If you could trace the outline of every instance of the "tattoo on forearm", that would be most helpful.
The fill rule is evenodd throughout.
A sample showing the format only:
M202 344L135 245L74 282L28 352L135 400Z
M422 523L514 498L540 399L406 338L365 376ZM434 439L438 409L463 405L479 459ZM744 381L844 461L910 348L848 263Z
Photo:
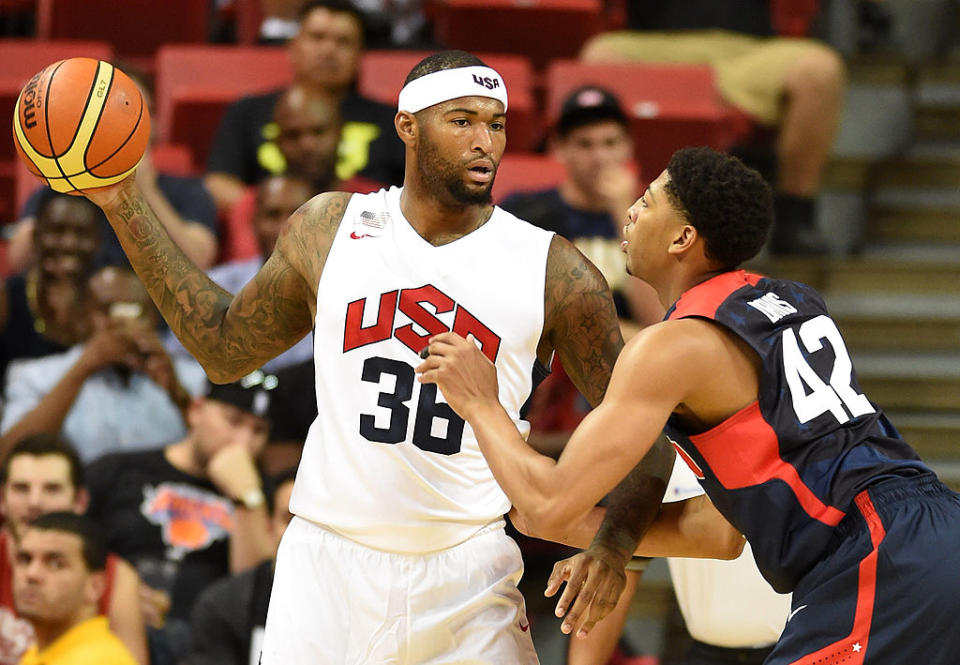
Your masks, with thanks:
M166 320L185 346L213 377L226 379L243 375L284 350L312 328L311 295L316 284L309 284L306 275L317 280L348 196L328 198L330 205L305 206L298 214L302 215L302 228L295 233L286 228L276 250L255 278L235 297L220 287L195 266L172 240L154 213L138 194L124 190L120 199L107 213L133 266ZM279 250L281 243L286 245L286 251Z
M553 320L551 330L553 347L558 351L566 372L591 405L596 406L602 400L617 357L624 346L610 289L602 275L572 244L555 239L547 265L546 288L546 310Z

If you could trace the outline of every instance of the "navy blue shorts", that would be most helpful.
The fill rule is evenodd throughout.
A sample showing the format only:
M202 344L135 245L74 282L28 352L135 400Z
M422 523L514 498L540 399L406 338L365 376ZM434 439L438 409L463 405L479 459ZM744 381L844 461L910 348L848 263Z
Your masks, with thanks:
M884 480L855 496L855 505L840 523L832 550L805 576L794 591L790 618L781 637L764 665L958 665L960 659L960 497L932 476Z

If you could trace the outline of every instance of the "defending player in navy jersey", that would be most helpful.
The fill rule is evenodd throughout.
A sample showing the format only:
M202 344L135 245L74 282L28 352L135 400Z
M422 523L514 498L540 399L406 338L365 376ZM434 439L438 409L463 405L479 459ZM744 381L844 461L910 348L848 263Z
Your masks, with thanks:
M466 52L441 52L415 66L401 92L394 126L406 146L405 186L362 196L333 191L315 197L294 213L261 271L236 296L223 291L187 260L166 234L132 179L86 195L103 208L136 270L172 329L215 381L229 382L250 372L313 331L318 417L308 435L290 506L295 516L280 545L263 649L262 663L536 663L522 601L515 585L523 569L517 546L504 533L504 516L511 504L490 471L471 429L443 400L435 387L416 383L414 369L430 336L447 329L474 336L501 373L501 398L516 428L527 429L521 408L555 352L588 400L599 404L622 344L610 291L601 275L568 241L533 227L492 205L490 193L505 143L506 88L500 75ZM638 538L656 514L674 454L666 439L611 500L615 517L597 530L597 557L620 556L619 540ZM741 536L723 522L708 547L702 539L680 538L685 555L737 556ZM655 524L645 541L652 556L679 545L673 531ZM712 505L692 502L671 516L691 524L710 521ZM646 497L645 501L623 501L632 494Z
M801 665L918 663L955 664L960 651L956 619L960 603L960 497L943 485L860 389L844 341L816 291L799 283L768 278L735 269L761 249L771 222L771 194L759 175L732 158L704 148L680 150L629 212L623 243L629 272L654 286L668 312L663 322L646 329L629 342L618 359L604 400L578 427L557 462L528 448L496 400L497 371L478 351L474 341L448 332L432 338L427 359L418 367L421 382L438 384L450 405L472 426L492 470L531 532L551 532L557 523L578 523L643 455L663 428L723 516L748 538L763 575L779 592L794 591L791 617L767 665ZM551 586L569 580L561 605L581 594L571 613L609 602L607 575L588 552L558 564Z

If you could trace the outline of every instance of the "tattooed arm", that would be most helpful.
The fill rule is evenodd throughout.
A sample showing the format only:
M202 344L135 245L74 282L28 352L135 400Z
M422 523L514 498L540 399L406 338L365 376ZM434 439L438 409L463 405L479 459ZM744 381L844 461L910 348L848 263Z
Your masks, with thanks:
M222 289L193 264L175 244L145 200L134 179L130 177L116 186L86 193L87 197L103 209L133 267L171 328L191 354L201 363L211 380L224 383L240 378L293 345L312 329L315 312L315 291L324 263L350 194L339 192L323 194L306 203L292 216L278 240L273 253L255 277L235 296Z
M565 370L578 389L594 407L602 401L623 343L611 292L602 274L570 243L555 235L548 258L545 291L545 322L544 341L556 350ZM662 435L641 462L607 497L608 510L594 542L613 549L626 561L631 556L644 532L656 516L673 464L673 450ZM565 534L551 532L538 535L553 540L562 539Z

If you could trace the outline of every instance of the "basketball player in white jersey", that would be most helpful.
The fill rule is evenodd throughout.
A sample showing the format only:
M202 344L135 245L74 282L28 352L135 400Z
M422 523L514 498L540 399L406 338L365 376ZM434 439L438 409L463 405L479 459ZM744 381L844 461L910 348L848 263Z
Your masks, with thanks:
M501 374L501 400L522 432L529 429L521 415L523 405L556 351L578 388L594 405L600 401L622 342L609 289L600 273L567 241L521 221L491 204L490 192L505 143L506 88L499 74L468 53L449 51L430 56L415 67L400 94L395 127L406 148L405 186L362 196L332 191L315 197L293 215L262 270L235 296L222 290L184 257L147 206L133 179L86 195L104 209L130 259L170 326L215 382L234 381L283 351L314 329L318 417L308 435L290 507L295 516L280 547L262 657L262 664L536 663L517 583L523 570L519 552L502 528L510 503L492 476L470 428L443 401L435 388L414 381L414 368L429 337L449 329L473 337ZM648 500L624 500L620 528L601 528L598 538L639 537L656 513L672 462L672 450L660 451L623 488Z

